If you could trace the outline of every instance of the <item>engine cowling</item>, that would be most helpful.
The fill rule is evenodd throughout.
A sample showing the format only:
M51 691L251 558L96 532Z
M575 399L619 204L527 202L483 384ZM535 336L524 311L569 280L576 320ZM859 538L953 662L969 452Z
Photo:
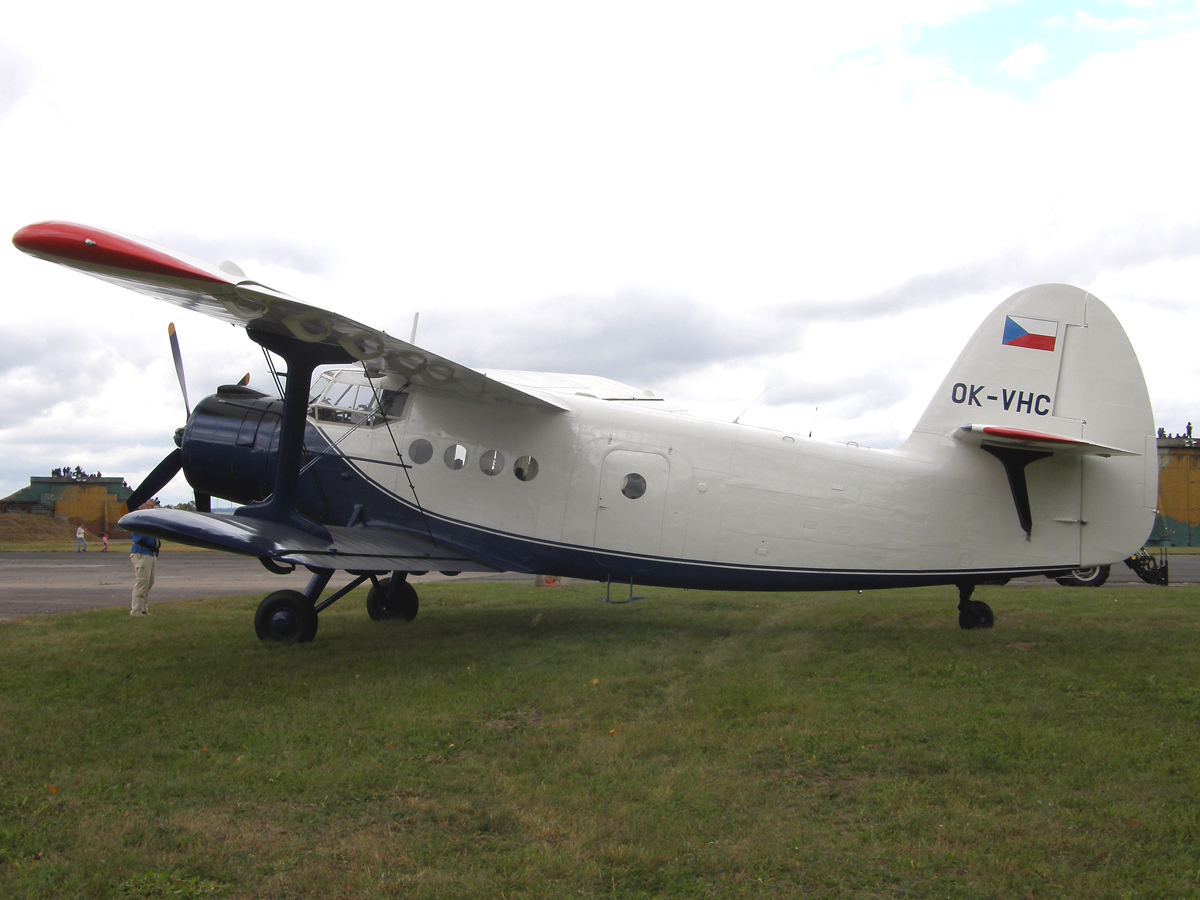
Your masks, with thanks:
M196 491L241 504L253 503L265 499L273 482L274 462L277 455L283 404L280 400L248 387L239 385L225 385L197 405L177 441L182 451L183 471L188 482Z

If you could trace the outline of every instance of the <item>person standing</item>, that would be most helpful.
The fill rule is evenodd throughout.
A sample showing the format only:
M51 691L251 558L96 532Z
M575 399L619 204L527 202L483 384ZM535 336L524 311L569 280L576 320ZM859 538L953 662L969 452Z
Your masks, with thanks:
M156 538L131 532L132 541L131 558L135 573L135 581L132 593L130 616L148 616L147 602L149 592L154 582L155 568L161 542Z
M103 554L108 552L109 541L107 533L101 533L102 550Z
M77 529L76 533L77 547L77 552L86 552L87 548L87 544L85 538L86 530L82 524Z

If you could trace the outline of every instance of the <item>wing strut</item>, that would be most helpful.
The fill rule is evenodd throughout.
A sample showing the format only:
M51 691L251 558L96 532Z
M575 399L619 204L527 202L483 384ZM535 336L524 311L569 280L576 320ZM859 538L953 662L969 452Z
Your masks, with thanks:
M981 448L998 459L1004 466L1020 524L1029 539L1031 535L1032 515L1024 468L1032 462L1054 455L1050 452L1021 449L984 444Z
M308 398L313 370L320 365L354 362L351 356L338 346L302 340L292 336L261 331L251 326L246 327L248 335L260 345L282 357L287 362L287 369L279 447L272 493L265 501L239 508L235 514L292 526L326 540L332 540L328 530L297 512L295 501L306 426Z

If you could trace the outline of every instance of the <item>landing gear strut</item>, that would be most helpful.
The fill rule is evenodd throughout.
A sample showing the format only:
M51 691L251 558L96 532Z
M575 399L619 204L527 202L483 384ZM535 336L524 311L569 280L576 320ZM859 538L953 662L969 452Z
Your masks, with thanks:
M974 583L958 584L959 594L959 625L963 630L991 629L994 624L994 616L990 607L982 601L971 601L970 597L975 587Z
M313 573L303 593L292 590L277 591L267 596L258 607L255 618L255 627L258 638L263 641L290 644L308 642L314 639L318 626L319 614L339 599L369 580L373 583L367 601L367 612L373 620L392 618L411 620L416 617L419 606L416 590L406 581L408 572L394 572L390 578L379 579L375 573L359 574L345 586L321 602L317 602L334 574L334 570L310 568Z

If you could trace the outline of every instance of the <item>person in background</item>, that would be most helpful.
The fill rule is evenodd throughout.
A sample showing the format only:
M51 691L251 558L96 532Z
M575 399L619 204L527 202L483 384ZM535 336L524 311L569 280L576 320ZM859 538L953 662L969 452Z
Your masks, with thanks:
M109 541L107 533L102 533L101 536L102 548L102 552L107 553Z
M156 538L131 532L132 541L131 558L135 573L135 581L132 593L130 616L148 616L147 602L149 592L154 582L156 561L159 553L160 541Z
M77 552L86 552L87 548L87 544L85 538L86 530L82 524L77 529L76 534L77 548Z

